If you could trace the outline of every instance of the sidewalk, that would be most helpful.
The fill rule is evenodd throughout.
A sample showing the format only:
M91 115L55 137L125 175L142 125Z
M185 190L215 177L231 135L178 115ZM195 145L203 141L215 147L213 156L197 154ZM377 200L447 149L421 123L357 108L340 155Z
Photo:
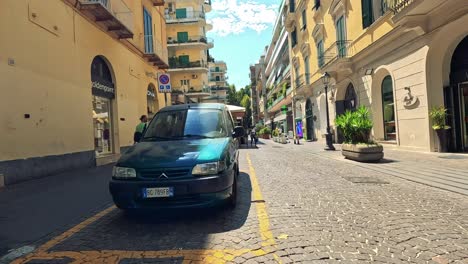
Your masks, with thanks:
M341 154L341 145L335 144L337 151L325 151L323 143L313 142L301 142L301 145L295 145L291 143L281 146L298 149L310 154L324 158L329 158L349 163L350 165L362 167L367 169L427 185L447 190L466 195L468 195L468 154L452 153L441 153L419 152L402 150L390 147L384 146L384 159L379 163L361 163L345 159ZM281 145L270 140L262 140L267 144L276 144Z
M111 204L111 199L108 189L108 183L111 176L112 164L99 167L70 171L51 176L12 185L0 189L0 258L11 250L27 245L33 248L35 242L54 233L66 230L70 224L78 223L84 217L92 215L94 211Z

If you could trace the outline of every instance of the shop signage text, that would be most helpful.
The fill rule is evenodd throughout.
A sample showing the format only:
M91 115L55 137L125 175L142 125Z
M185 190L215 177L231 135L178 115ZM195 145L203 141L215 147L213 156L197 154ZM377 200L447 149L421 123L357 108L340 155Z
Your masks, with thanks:
M115 96L115 91L114 87L108 85L106 84L104 84L98 81L93 81L92 84L92 91L93 95L109 98L114 98Z

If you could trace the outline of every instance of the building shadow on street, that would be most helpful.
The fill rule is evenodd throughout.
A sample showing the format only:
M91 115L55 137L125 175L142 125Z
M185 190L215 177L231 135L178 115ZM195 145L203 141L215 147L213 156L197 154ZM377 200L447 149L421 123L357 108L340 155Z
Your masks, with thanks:
M240 173L239 180L238 202L236 208L232 209L225 208L164 210L152 211L143 211L129 216L120 210L116 209L98 221L53 248L52 251L113 250L138 251L155 251L177 249L189 250L204 249L209 249L216 245L220 245L224 248L235 248L236 244L228 238L235 235L224 234L231 232L235 234L250 233L252 226L258 225L255 211L251 211L252 189L250 177L247 173ZM242 231L243 227L247 230Z

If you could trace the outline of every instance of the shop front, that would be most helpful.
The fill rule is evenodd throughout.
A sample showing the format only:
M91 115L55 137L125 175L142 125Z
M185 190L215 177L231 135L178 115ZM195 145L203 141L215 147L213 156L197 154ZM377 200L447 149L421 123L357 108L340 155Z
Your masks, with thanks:
M98 56L93 59L91 70L92 90L93 118L95 154L97 158L113 154L114 153L113 134L114 125L112 121L113 115L113 103L115 96L115 87L110 69L105 59L100 56Z
M445 104L449 113L448 120L451 127L450 147L450 151L459 152L468 152L468 36L466 36L457 47L452 57L451 66L450 81L451 85L444 90Z

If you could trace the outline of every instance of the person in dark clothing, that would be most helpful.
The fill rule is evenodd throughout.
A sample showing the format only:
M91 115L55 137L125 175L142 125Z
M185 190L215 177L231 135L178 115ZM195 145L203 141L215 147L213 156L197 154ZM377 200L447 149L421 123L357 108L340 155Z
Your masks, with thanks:
M254 143L256 148L256 141L257 143L256 137L256 133L255 128L251 130L250 135L251 147L252 145L253 147Z

